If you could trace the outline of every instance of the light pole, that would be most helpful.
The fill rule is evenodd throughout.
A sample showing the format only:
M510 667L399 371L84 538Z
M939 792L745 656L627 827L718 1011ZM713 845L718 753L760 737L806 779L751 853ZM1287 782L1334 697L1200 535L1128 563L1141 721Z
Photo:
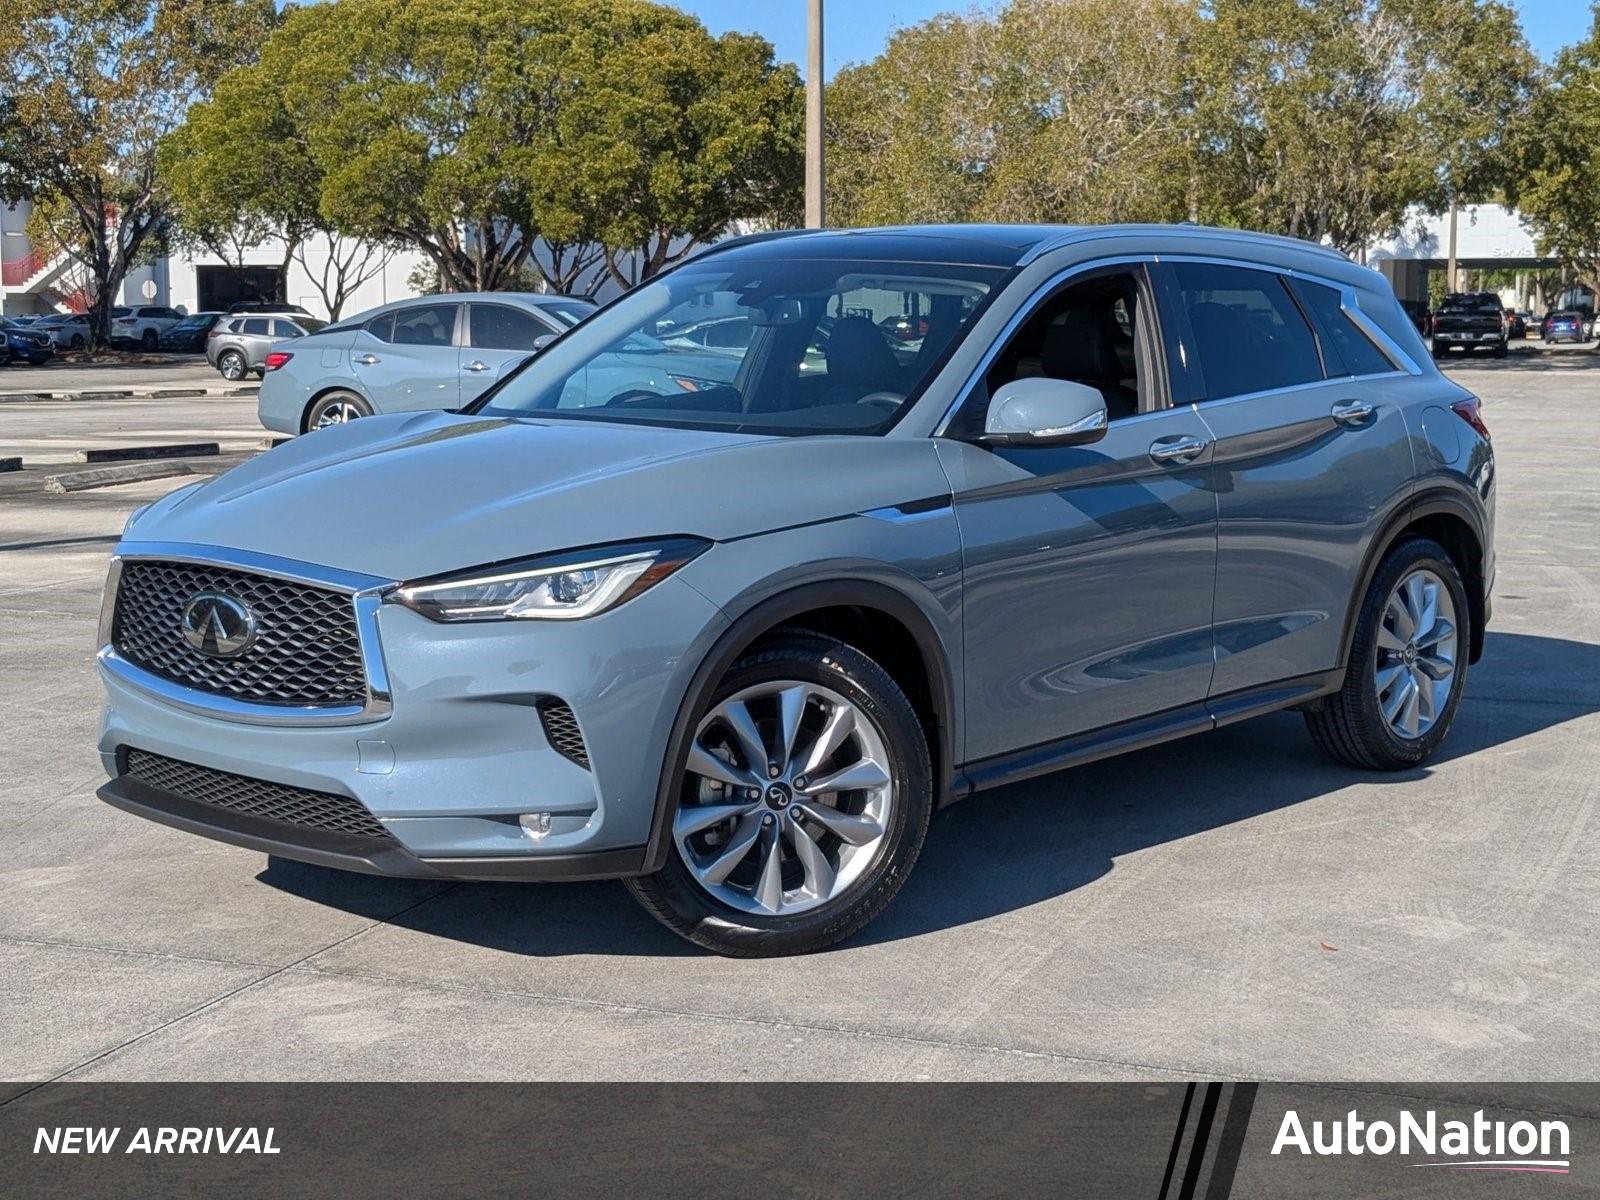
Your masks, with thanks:
M823 114L824 88L823 25L823 0L808 0L808 34L806 96L805 206L805 225L809 228L821 228L825 222L824 193L824 137Z

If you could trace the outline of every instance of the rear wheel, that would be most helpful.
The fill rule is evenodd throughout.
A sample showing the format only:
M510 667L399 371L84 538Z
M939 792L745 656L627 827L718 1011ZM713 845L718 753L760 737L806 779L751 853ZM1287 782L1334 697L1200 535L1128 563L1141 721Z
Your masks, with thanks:
M798 630L761 645L734 664L718 687L688 749L673 825L673 850L666 866L655 875L626 881L631 892L650 913L682 936L717 953L745 957L785 955L822 949L857 932L889 904L917 859L933 809L932 769L922 727L905 693L880 666L853 646Z
M1357 617L1343 688L1304 715L1318 747L1344 763L1365 769L1398 770L1414 766L1428 758L1446 735L1456 713L1466 677L1471 615L1461 576L1443 547L1428 539L1412 537L1390 551L1378 569Z
M140 337L141 349L147 353L155 352L159 347L159 335L154 329L146 328Z
M372 410L368 402L355 393L341 390L327 393L312 404L308 412L305 424L307 432L336 425L372 415Z

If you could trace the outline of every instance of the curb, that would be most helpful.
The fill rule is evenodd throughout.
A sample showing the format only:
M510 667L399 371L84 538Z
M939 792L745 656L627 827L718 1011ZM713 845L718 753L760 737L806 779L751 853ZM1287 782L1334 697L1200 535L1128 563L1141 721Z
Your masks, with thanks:
M16 471L20 471L22 466L22 461L20 457L5 457L0 459L0 472Z
M213 456L220 454L220 444L216 442L169 444L79 450L73 453L73 461L83 463L116 462L120 461Z
M56 495L126 483L152 480L194 474L194 469L186 464L176 463L139 463L66 473L46 477L43 490Z
M65 398L69 397L81 400L91 400L134 397L133 390L92 390L72 393L58 394Z
M208 394L206 388L177 388L175 389L161 389L135 393L141 397L154 399L167 398L202 397Z
M287 437L268 437L260 441L257 445L257 449L261 452L265 452L287 443L293 439Z

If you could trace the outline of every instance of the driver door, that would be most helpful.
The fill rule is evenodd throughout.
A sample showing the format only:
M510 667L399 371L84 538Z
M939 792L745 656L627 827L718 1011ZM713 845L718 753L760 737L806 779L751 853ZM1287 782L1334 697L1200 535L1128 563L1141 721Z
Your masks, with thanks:
M1145 264L1127 263L1068 275L1040 294L994 353L938 445L951 478L964 558L963 614L967 761L1037 748L1047 763L1053 742L1167 714L1173 720L1205 700L1212 673L1212 610L1216 563L1216 500L1210 485L1211 440L1193 408L1170 406L1168 353ZM989 448L978 443L990 394L1003 383L1032 373L1096 386L1107 399L1109 426L1101 441L1086 446Z

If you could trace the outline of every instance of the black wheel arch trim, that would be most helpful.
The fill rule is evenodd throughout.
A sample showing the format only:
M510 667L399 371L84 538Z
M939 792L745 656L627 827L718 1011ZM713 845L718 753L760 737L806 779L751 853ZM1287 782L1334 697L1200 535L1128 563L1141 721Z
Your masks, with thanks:
M1350 598L1342 629L1340 668L1346 669L1355 625L1362 603L1382 561L1410 525L1429 516L1448 515L1464 520L1476 543L1480 565L1479 578L1475 580L1469 572L1463 579L1474 619L1470 635L1469 663L1476 663L1482 656L1486 620L1489 612L1488 581L1481 569L1488 550L1481 506L1461 490L1444 485L1435 485L1415 494L1398 504L1383 524L1378 535L1374 537L1363 562L1359 584Z
M670 734L659 780L649 842L646 849L645 870L648 874L663 867L672 848L671 828L678 804L679 781L686 765L690 737L706 707L711 693L733 662L763 636L801 614L821 608L858 607L879 611L899 622L909 632L918 649L929 686L937 744L936 805L949 801L954 778L954 683L948 657L931 621L914 600L890 585L868 580L834 580L802 584L761 601L734 618L701 661L679 706ZM862 653L872 655L871 646L858 646Z

